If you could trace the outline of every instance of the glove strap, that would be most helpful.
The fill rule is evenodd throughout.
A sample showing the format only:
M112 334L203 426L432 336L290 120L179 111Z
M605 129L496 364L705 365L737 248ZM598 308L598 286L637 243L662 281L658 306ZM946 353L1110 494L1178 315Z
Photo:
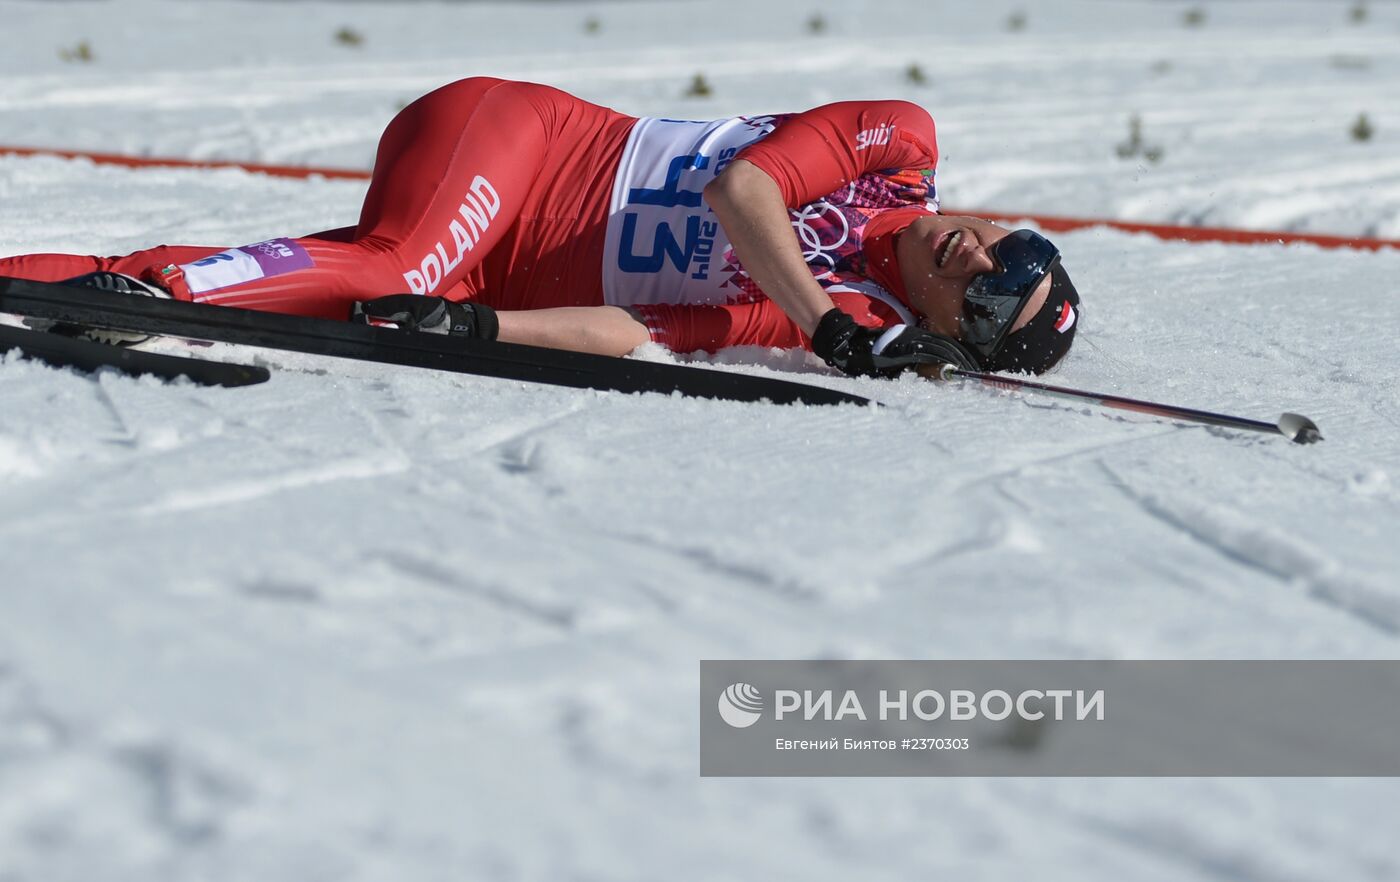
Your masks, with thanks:
M858 328L852 317L838 308L833 308L823 315L811 338L812 350L828 364L843 369L849 357L849 342Z
M475 335L478 339L497 340L499 332L499 322L496 311L492 308L480 303L472 303L471 308L475 315L476 328Z
M874 342L871 349L872 355L877 356L882 355L886 347L897 338L906 330L908 326L904 324L896 324L886 329Z

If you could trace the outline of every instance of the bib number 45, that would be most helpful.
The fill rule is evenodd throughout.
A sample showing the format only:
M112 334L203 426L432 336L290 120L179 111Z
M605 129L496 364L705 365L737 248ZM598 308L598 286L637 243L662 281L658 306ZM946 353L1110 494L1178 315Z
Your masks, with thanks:
M619 269L627 273L652 274L662 271L668 262L679 272L686 272L698 254L708 254L719 226L715 221L702 222L698 212L685 217L683 236L678 237L671 223L666 220L657 220L652 231L649 251L639 252L637 246L638 228L644 212L628 211L623 215L618 258ZM664 186L660 188L631 188L628 194L628 205L652 206L664 209L699 209L702 204L702 192L680 188L680 178L685 171L709 169L711 157L701 154L675 156L669 163ZM681 220L672 213L672 220Z

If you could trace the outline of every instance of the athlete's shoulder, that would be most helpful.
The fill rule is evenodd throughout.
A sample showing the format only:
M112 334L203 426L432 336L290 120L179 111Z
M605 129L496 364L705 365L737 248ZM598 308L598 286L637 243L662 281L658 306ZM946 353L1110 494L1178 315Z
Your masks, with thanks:
M936 125L931 113L920 104L900 99L880 99L876 100L853 100L823 104L787 118L783 121L797 120L822 132L826 140L849 145L849 149L861 152L874 147L903 144L913 148L926 160L936 153Z
M868 117L873 116L894 118L913 123L932 125L934 121L932 115L923 105L904 99L856 99L818 105L798 114L787 114L782 117L787 118L797 115L825 115L843 118L854 116Z

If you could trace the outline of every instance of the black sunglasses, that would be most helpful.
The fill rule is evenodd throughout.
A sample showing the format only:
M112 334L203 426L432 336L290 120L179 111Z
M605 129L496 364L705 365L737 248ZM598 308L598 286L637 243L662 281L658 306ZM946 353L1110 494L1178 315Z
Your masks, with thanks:
M990 246L988 252L999 269L975 275L967 287L959 320L962 344L975 351L984 361L992 357L1008 333L1020 311L1040 283L1059 261L1060 253L1057 247L1046 238L1028 229L1018 229Z

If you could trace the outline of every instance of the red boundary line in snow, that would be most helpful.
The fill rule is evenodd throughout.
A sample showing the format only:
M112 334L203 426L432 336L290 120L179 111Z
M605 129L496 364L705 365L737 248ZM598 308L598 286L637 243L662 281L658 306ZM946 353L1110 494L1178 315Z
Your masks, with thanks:
M1400 249L1400 240L1275 231L1260 231L1213 227L1202 227L1042 215L1030 213L945 210L949 214L966 214L987 219L1007 221L1031 220L1047 231L1058 232L1095 227L1105 227L1128 232L1149 234L1162 239L1245 244L1278 243L1306 243L1325 248L1347 248L1372 251L1388 248ZM364 170L270 165L229 161L197 161L169 158L127 156L118 154L4 146L0 144L0 155L38 156L45 155L71 159L86 159L95 163L131 167L163 167L213 169L235 168L279 177L306 178L317 176L330 179L368 180L371 175Z
M1201 242L1217 242L1243 244L1308 243L1324 248L1346 248L1375 251L1385 248L1400 248L1400 240L1277 231L1262 231L1215 227L1203 227L1043 215L1024 213L961 211L944 208L946 214L966 214L987 219L1012 222L1024 219L1031 220L1045 230L1054 232L1096 227L1105 227L1128 232L1149 234L1162 239Z
M98 164L131 167L163 167L209 169L235 168L279 177L304 178L319 176L327 178L365 180L370 179L370 173L360 170L267 165L229 161L199 161L169 158L149 157L136 157L117 154L37 148L15 147L0 145L0 155L37 156L54 156L67 159L86 159Z

